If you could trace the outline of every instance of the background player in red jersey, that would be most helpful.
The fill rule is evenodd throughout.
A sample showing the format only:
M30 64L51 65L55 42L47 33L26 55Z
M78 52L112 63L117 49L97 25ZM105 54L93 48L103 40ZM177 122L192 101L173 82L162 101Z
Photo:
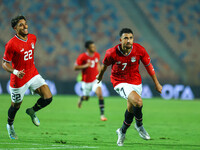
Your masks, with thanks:
M89 95L91 91L94 91L98 97L99 99L99 106L101 114L101 119L102 121L106 121L107 119L104 115L104 101L101 88L101 84L102 83L98 84L97 83L96 77L99 72L100 66L99 59L100 61L100 54L96 52L96 47L93 41L88 41L85 43L85 47L87 51L87 52L80 54L77 59L74 68L76 70L82 70L82 87L83 95L80 99L78 103L78 107L80 108L82 104L83 101L87 101L89 99Z
M149 134L146 131L143 126L142 119L142 109L143 103L141 98L142 88L142 82L141 77L139 73L139 64L141 60L146 69L153 80L155 84L156 90L161 94L162 87L157 79L149 56L145 49L140 45L136 43L133 43L134 39L133 33L131 29L125 28L120 31L120 43L114 47L107 50L105 56L101 70L97 78L101 82L103 75L107 68L110 64L112 67L111 77L111 81L114 87L114 89L119 95L127 100L127 109L125 113L125 119L121 128L116 131L118 135L118 140L117 142L118 146L123 146L124 141L125 137L126 131L132 123L134 116L136 121L135 127L141 137L146 140L149 140L150 138Z
M11 101L12 99L11 105L8 111L8 121L7 128L10 139L17 139L17 135L15 133L13 124L15 116L21 105L25 92L29 88L32 93L36 93L41 96L33 107L27 109L26 112L31 118L33 123L37 126L39 126L40 122L35 113L37 111L43 108L52 102L52 95L50 91L48 86L43 78L39 74L34 64L34 53L36 41L36 36L28 33L28 27L25 16L17 16L11 20L12 28L16 31L16 35L11 39L8 42L5 47L5 51L4 56L2 62L2 67L11 74L10 79L10 83ZM10 64L12 61L12 65Z

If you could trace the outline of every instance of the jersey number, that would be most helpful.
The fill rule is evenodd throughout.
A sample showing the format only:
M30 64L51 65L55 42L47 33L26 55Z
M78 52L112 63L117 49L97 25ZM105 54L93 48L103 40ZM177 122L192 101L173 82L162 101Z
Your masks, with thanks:
M94 68L95 66L95 61L93 59L91 62L91 66L89 67Z
M15 101L20 101L21 99L21 95L19 94L12 93L12 100Z
M24 60L26 61L30 59L32 59L32 50L30 50L25 52L24 53Z
M122 70L124 70L126 68L127 64L128 63L122 63L123 67Z

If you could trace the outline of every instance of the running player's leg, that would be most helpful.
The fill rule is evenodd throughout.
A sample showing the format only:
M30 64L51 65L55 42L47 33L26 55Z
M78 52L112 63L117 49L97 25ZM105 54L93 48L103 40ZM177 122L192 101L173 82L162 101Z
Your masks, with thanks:
M79 100L78 101L78 108L81 108L83 100L84 101L88 101L89 100L89 96L81 96Z
M134 117L132 104L128 101L127 102L127 108L124 115L124 119L121 129L122 133L126 134L127 129L130 127L133 121L133 119Z
M11 105L8 111L8 123L9 125L13 125L15 116L20 107L20 106L22 102L17 103L11 102Z
M38 75L34 77L33 77L29 83L29 89L31 90L32 94L35 93L39 94L40 96L40 97L37 101L33 107L27 109L26 112L31 118L33 123L35 124L33 125L39 126L40 124L40 122L38 118L37 117L35 112L36 112L50 104L52 101L52 95L48 86L43 78L39 75Z
M39 94L41 96L33 107L33 110L36 112L50 104L52 101L52 95L50 90L47 84L45 84L41 86L35 90L35 93Z
M118 85L113 89L122 97L122 98L127 99L127 108L124 115L124 120L122 126L120 130L123 134L126 134L127 129L128 129L133 121L134 116L133 111L133 105L132 103L128 98L129 95L133 90L130 84L122 83Z
M8 119L7 128L8 134L11 140L12 139L18 139L18 138L15 132L13 123L14 123L15 116L20 107L20 106L22 102L17 103L11 102L11 105L8 111Z
M9 87L10 88L11 96L11 105L8 111L8 122L7 126L8 134L11 139L16 139L18 138L16 134L15 133L14 127L13 125L16 114L20 107L21 106L25 91L29 88L28 87L24 85L24 86L19 88L15 88Z
M141 96L137 93L137 92L133 91L129 94L128 99L128 100L132 106L131 105L130 108L131 110L131 106L133 110L133 113L135 117L136 122L135 127L139 134L141 138L146 139L144 140L149 140L150 138L150 137L146 130L144 129L142 119L143 121L142 116L143 116L142 111L143 104Z
M128 102L129 104L127 108L130 110L132 110L133 113L135 117L136 123L138 126L142 126L143 122L142 124L142 114L143 116L142 111L143 102L141 97L134 91L133 91L129 94L128 98Z
M130 126L133 121L134 115L134 106L132 106L138 102L137 106L139 105L143 105L139 102L142 102L141 99L139 99L140 96L134 91L136 91L141 94L142 88L141 90L141 85L137 86L136 86L129 84L125 83L121 83L114 88L117 93L122 97L125 99L127 99L127 109L126 109L124 117L125 117L124 121L121 128L120 128L116 131L118 135L118 139L117 142L118 146L123 146L124 141L126 132L127 130ZM135 97L134 99L131 93L136 93L138 97L137 96L137 101Z
M88 101L89 99L89 95L91 91L92 84L90 83L88 83L82 82L81 85L82 83L81 87L82 85L82 90L83 96L81 96L78 102L78 108L81 108L83 100L84 101Z
M102 121L106 121L107 119L104 115L104 100L102 92L102 88L99 86L97 87L95 92L99 100L99 106L101 115L101 119Z

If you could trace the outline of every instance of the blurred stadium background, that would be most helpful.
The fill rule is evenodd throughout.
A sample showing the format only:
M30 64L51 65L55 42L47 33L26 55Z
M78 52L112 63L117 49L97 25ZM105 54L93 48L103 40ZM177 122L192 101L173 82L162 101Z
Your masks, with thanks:
M188 99L200 98L200 67L197 67L200 63L199 43L200 39L200 0L108 0L24 0L0 0L0 58L3 58L4 47L8 40L13 37L14 32L10 24L11 18L19 14L23 14L27 17L29 26L29 32L35 34L38 39L36 47L35 58L36 66L43 77L48 80L54 94L76 94L74 88L77 81L78 72L73 71L73 67L75 60L80 53L85 51L83 43L87 40L91 40L95 41L98 51L103 59L106 50L119 42L119 38L118 34L121 28L128 27L134 31L135 37L135 42L139 43L144 46L150 55L159 80L164 86L164 92L162 96L167 99L175 98ZM143 79L143 83L145 87L143 95L146 98L154 96L158 96L153 88L152 82L142 65L140 69ZM0 93L7 93L7 84L9 80L9 75L1 67L0 72ZM103 81L106 83L108 94L114 95L115 93L110 82L110 71L107 72Z

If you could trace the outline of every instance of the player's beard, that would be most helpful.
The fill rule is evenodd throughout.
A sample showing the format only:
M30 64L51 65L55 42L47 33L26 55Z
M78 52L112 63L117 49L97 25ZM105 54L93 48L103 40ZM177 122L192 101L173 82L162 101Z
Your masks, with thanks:
M125 47L127 48L125 49L131 49L132 47L133 46L129 43L127 43Z
M90 48L89 52L91 53L95 53L95 50L91 50Z
M28 32L28 28L26 33L26 31L22 31L26 29L21 29L23 30L20 30L19 34L24 37L28 35L29 33Z

